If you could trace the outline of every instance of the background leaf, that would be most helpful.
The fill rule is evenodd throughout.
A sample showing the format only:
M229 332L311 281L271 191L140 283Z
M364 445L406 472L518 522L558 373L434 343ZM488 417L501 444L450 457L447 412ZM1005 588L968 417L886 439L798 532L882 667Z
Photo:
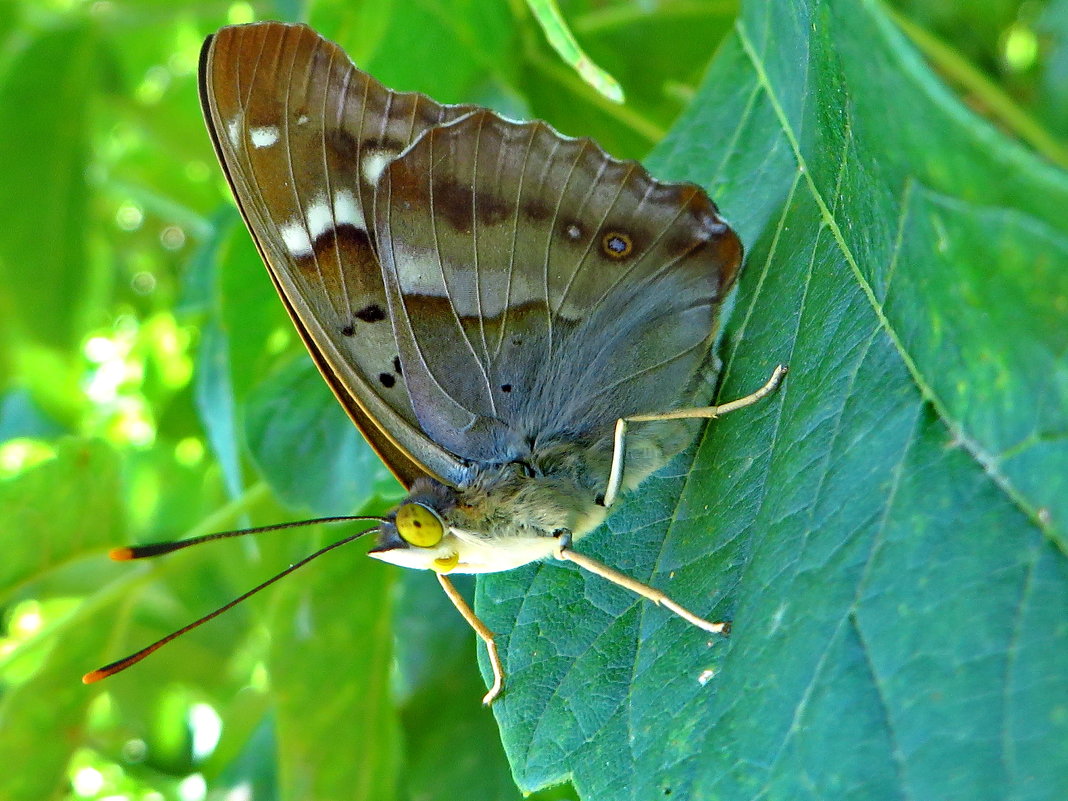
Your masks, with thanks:
M513 800L538 787L535 799L962 798L1062 799L1066 794L1066 516L1066 174L1032 153L1066 153L1063 79L1068 27L1064 0L977 0L971 3L796 1L561 0L559 8L582 49L623 84L626 105L601 98L552 51L525 3L478 0L262 2L213 5L163 2L53 3L20 0L0 6L0 148L7 186L0 210L0 575L0 760L0 799L296 799L328 798ZM202 38L224 23L303 16L391 86L494 107L513 117L543 117L568 135L592 135L617 157L646 158L659 176L703 183L744 237L750 256L724 342L722 399L750 392L782 360L792 372L776 397L709 425L701 441L627 500L581 549L671 593L703 614L733 619L733 638L705 637L671 616L571 567L548 563L464 586L500 635L509 670L506 696L486 712L473 637L428 577L365 559L359 546L330 556L105 683L84 689L79 674L166 635L353 528L317 529L226 543L132 566L106 561L106 548L327 513L381 512L399 497L314 374L235 211L200 120L194 77Z
M89 138L87 122L91 95L80 91L85 82L91 82L99 64L95 38L89 26L76 24L49 31L23 47L7 69L0 96L0 159L6 166L8 190L4 192L0 215L9 222L0 229L0 275L11 299L0 306L5 328L11 327L49 345L70 347L76 341L89 275L86 270L86 232L82 222L87 210L86 177L82 169ZM25 97L51 97L51 102L26 105ZM17 209L28 206L36 210L34 215L19 214ZM26 149L26 141L38 143Z
M666 175L697 175L737 219L750 256L731 325L721 398L750 392L778 360L792 370L778 396L710 425L695 455L660 476L583 546L662 588L700 613L734 619L732 639L716 641L590 577L550 564L486 578L477 606L494 629L505 633L511 692L494 709L521 786L533 787L571 775L582 797L635 798L1054 798L1068 787L1062 748L1068 692L1068 565L1065 560L1068 393L1068 263L1065 178L969 114L930 74L876 3L780 3L746 6L734 37L715 63L691 110L652 161ZM740 144L714 163L701 157L722 142Z

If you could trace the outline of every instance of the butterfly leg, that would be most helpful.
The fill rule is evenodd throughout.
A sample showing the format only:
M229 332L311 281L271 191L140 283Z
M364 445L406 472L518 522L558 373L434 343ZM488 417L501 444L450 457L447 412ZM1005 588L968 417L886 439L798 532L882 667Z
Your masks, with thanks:
M617 420L614 433L613 454L608 484L604 495L603 506L610 508L618 496L624 469L625 435L628 422L644 422L651 421L718 417L741 408L753 405L777 389L788 370L787 366L781 364L776 367L767 383L755 392L736 400L721 405L678 410L670 412L635 415Z
M663 606L693 625L706 631L725 634L729 632L729 623L707 621L682 606L660 591L634 579L592 558L571 549L571 535L568 533L560 537L560 542L554 554L555 558L564 561L570 561L592 573L629 590L649 600L658 605Z
M494 677L494 683L482 700L483 704L490 705L499 695L503 688L503 670L498 653L493 632L479 619L453 584L443 573L436 573L437 578L447 596L467 622L486 645Z

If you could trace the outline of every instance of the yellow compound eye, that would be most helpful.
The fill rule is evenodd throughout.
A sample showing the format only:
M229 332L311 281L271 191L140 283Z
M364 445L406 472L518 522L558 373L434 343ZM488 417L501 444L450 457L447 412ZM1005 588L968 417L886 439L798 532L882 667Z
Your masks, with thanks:
M396 513L395 522L398 532L407 543L419 547L432 547L436 545L442 540L444 533L444 525L437 513L422 504L409 502L402 505Z

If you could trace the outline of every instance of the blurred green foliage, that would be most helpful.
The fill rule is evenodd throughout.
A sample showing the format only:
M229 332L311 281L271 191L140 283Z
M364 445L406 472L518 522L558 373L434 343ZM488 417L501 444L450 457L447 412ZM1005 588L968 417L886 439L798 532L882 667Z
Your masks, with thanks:
M104 558L108 547L316 515L381 511L400 490L364 446L311 368L234 209L200 119L195 73L202 38L223 24L267 18L305 20L346 47L357 63L394 88L422 90L442 101L483 103L515 116L544 118L567 134L593 136L616 156L644 158L687 107L740 10L730 0L577 0L559 5L581 48L622 85L627 101L621 105L597 94L549 47L535 18L519 0L342 0L175 4L161 0L15 0L0 7L0 317L0 614L0 799L401 799L519 799L492 715L477 706L482 692L473 639L428 576L407 574L364 558L359 547L337 553L172 645L129 672L87 690L78 676L204 614L338 534L316 530L206 547L149 564L115 565ZM897 1L895 10L934 74L946 80L968 106L1053 164L1068 165L1068 1L988 0L973 3ZM702 180L728 151L746 156L744 140L694 157L692 172L673 161L674 176ZM722 186L750 234L764 230L741 208L761 187ZM534 749L517 769L532 783L543 753ZM564 784L535 796L543 801L576 797ZM564 779L559 761L542 773Z

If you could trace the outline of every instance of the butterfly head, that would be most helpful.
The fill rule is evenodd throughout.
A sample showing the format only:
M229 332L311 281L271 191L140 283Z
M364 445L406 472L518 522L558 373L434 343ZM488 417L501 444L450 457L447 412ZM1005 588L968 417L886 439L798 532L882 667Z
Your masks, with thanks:
M404 567L440 572L483 573L507 570L549 556L557 542L551 534L552 528L532 524L530 504L521 500L523 493L515 489L529 483L509 470L504 486L498 485L489 491L484 488L455 489L427 479L420 479L413 486L411 494L380 525L376 544L369 553L372 557Z

